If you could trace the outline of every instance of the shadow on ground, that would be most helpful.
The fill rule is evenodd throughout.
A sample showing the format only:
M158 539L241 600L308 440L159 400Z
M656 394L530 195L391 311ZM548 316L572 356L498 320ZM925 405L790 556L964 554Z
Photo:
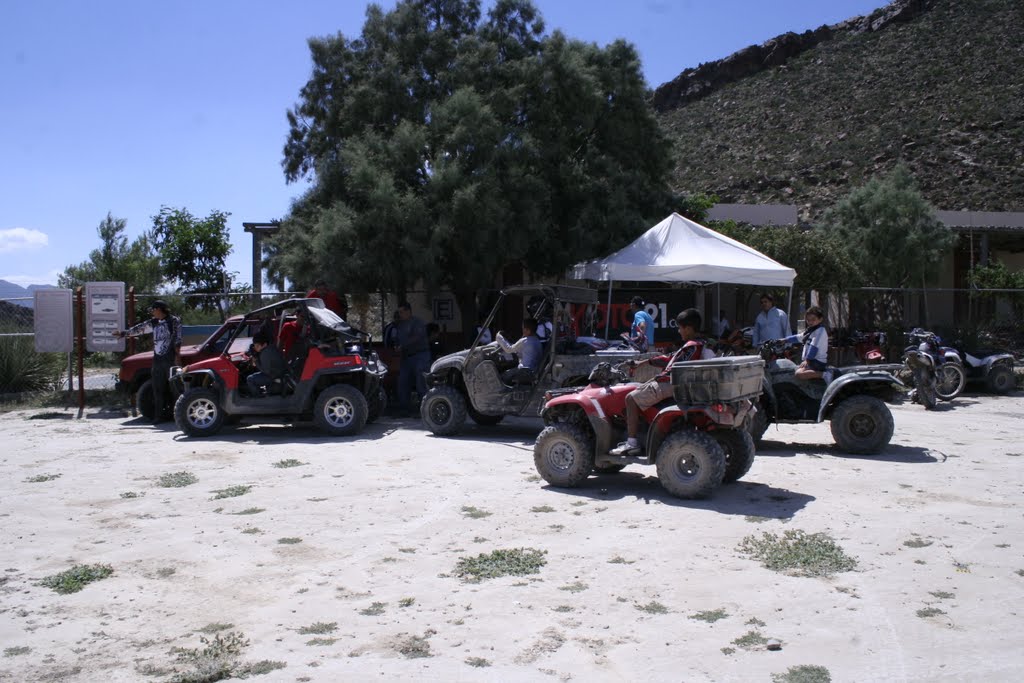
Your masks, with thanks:
M944 462L947 457L943 454L926 448L889 444L882 453L874 455L851 454L844 451L832 443L798 443L763 440L757 447L757 457L794 457L798 454L815 458L822 458L826 455L839 458L912 464L928 464Z
M597 501L626 500L631 499L644 504L656 502L675 507L709 510L730 515L741 515L769 519L789 519L815 499L814 496L756 482L742 481L723 485L706 500L685 500L674 497L662 488L652 468L646 470L629 470L614 474L595 475L589 478L578 488L568 489L544 485L545 490L572 497L585 498Z

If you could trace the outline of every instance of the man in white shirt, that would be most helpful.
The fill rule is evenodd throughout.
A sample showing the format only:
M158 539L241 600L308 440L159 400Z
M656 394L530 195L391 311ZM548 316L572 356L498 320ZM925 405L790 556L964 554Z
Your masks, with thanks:
M518 366L503 373L502 380L507 384L530 384L534 382L543 357L543 347L537 335L537 322L532 318L528 317L523 320L522 336L515 344L510 344L499 331L496 337L496 341L505 352L514 354L519 358Z
M752 344L755 349L766 341L788 338L792 333L787 314L783 311L775 307L772 295L768 294L761 294L760 301L762 312L757 316L752 333Z

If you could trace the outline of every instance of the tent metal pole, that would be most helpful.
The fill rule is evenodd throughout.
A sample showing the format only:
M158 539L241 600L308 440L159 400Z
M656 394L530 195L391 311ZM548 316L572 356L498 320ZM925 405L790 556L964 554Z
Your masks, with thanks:
M791 285L788 291L787 316L790 320L790 328L789 332L794 332L792 317L792 308L793 292L793 288Z
M612 312L612 280L608 280L608 299L606 311L606 330L605 339L609 341L610 327L610 323Z

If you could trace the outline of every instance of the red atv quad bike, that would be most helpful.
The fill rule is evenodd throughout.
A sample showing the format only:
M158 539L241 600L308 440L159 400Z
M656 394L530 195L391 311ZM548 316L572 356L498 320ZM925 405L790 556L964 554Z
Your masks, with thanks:
M577 487L592 473L615 473L630 464L656 465L660 484L674 496L691 499L709 497L722 483L739 480L751 467L755 453L753 440L743 427L762 389L763 362L758 357L731 357L681 363L670 370L674 397L642 412L646 432L639 435L641 455L613 455L608 451L625 438L626 418L625 398L638 384L628 382L629 361L615 367L603 362L593 369L586 387L548 391L542 413L546 426L536 440L534 452L535 465L540 476L552 486Z
M385 398L380 382L388 370L357 332L316 298L286 300L249 313L237 328L220 356L182 367L172 368L171 377L180 395L175 404L175 422L184 433L194 437L216 434L227 421L291 421L311 419L320 430L330 435L354 435L382 413ZM276 341L283 325L291 319L286 312L297 309L304 312L305 323L298 338L285 355L289 370L284 378L274 383L266 395L248 395L245 379L255 371L248 354L230 351L238 348L241 334L263 329Z

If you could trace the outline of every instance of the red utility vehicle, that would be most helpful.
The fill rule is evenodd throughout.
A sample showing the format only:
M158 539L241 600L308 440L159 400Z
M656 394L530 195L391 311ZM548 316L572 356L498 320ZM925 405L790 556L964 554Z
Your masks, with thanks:
M350 435L358 433L382 413L385 401L380 382L388 371L359 333L326 307L320 299L290 299L247 313L230 337L222 355L172 370L172 380L180 394L174 409L176 424L188 436L207 436L218 432L228 419L262 421L311 419L318 428L331 435ZM289 369L283 379L274 383L267 395L254 396L247 394L245 378L254 371L249 353L237 351L240 341L248 349L250 339L242 334L264 329L275 340L284 324L293 318L287 313L296 309L303 310L305 323L299 338L285 356Z

